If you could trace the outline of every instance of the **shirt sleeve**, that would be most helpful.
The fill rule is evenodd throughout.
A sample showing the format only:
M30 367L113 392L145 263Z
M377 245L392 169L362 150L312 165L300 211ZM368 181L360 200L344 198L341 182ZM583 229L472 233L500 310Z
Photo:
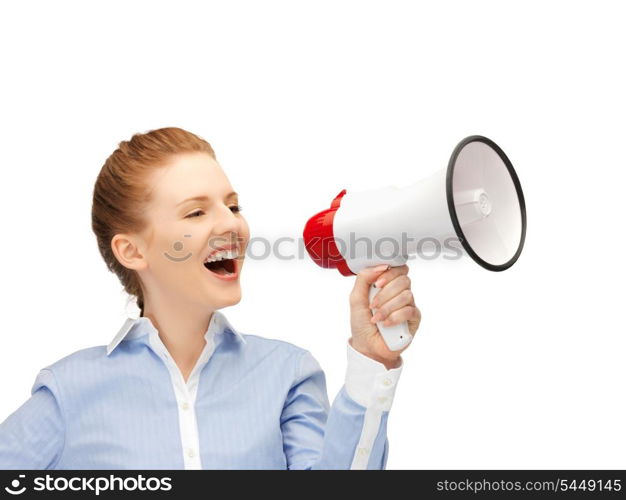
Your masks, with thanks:
M284 447L288 469L385 469L388 453L387 420L403 365L402 359L399 367L389 370L382 364L357 351L347 342L347 366L345 382L331 405L328 399L324 372L310 352L305 350L300 356L295 378L287 396L281 420Z
M64 443L65 426L62 411L58 397L58 388L52 371L45 369L40 371L31 390L31 397L14 412L8 416L6 420L0 424L0 469L50 469L54 468L60 457Z

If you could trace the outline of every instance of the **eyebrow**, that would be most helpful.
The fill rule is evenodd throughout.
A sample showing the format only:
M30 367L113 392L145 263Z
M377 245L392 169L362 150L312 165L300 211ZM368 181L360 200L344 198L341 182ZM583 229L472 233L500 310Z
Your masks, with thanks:
M181 205L190 201L202 201L207 202L211 199L208 196L204 195L199 195L197 196L191 197L184 200L178 203L176 206L177 207ZM225 196L226 199L232 197L237 197L238 195L239 194L233 191Z

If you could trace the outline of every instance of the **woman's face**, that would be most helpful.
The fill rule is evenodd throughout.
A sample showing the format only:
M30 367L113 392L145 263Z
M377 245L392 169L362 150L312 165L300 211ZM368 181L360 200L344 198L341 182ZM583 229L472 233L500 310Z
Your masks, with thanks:
M238 303L242 299L239 279L249 238L249 228L238 207L239 200L222 168L208 153L196 152L177 155L164 167L156 169L148 180L151 197L147 207L148 228L142 235L142 251L145 260L144 267L137 270L145 290L146 306L158 307L163 303L173 303L182 304L186 307L214 310Z

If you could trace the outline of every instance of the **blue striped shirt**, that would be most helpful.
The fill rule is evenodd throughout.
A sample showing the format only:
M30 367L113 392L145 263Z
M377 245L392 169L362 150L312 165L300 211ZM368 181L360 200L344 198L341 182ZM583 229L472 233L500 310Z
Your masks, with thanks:
M387 419L402 366L392 370L354 350L348 342L348 363L345 382L330 406L324 373L310 352L287 342L237 332L219 310L212 317L205 335L206 345L187 381L181 375L149 318L128 319L110 344L80 350L42 369L36 377L29 399L0 425L0 469L381 469L385 467L388 452Z

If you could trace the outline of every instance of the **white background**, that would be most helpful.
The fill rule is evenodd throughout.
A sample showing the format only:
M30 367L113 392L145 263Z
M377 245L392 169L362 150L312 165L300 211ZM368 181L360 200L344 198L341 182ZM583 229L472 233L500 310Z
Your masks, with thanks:
M389 418L390 468L626 468L625 333L622 311L624 280L625 89L623 16L618 2L346 2L168 2L22 2L0 7L0 78L2 324L0 421L26 400L39 369L78 349L108 343L125 318L125 296L116 277L106 270L90 228L91 194L100 166L120 141L154 128L179 125L209 140L240 198L254 237L300 236L305 220L327 206L339 191L409 184L446 165L453 146L466 135L483 134L495 140L511 158L524 188L528 210L528 231L524 252L515 266L502 274L486 271L467 259L450 264L411 262L412 287L424 318L418 336L404 355L405 366ZM242 278L243 300L223 312L241 332L282 339L309 349L325 369L331 402L343 382L349 323L348 295L354 281L306 260L248 260Z

